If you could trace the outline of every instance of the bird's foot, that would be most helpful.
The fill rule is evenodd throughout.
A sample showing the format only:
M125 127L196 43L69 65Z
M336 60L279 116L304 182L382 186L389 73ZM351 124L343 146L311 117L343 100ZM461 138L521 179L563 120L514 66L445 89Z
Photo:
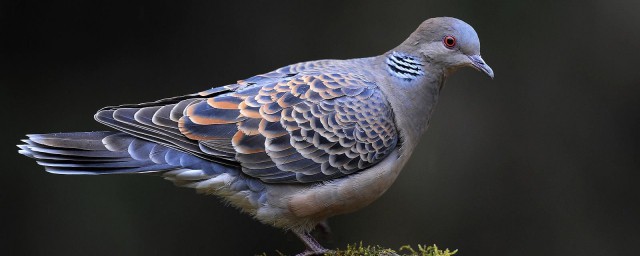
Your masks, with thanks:
M325 255L325 254L333 252L333 251L326 249L322 248L324 249L318 251L314 251L307 249L303 252L296 255L297 256L304 256Z

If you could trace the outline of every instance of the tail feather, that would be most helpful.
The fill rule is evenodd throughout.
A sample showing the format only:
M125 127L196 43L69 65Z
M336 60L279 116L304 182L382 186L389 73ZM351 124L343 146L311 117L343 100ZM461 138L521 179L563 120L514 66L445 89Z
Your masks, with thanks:
M114 174L119 174L142 173L151 173L162 172L176 169L176 166L165 165L161 166L157 165L155 166L146 166L134 168L124 168L107 170L105 169L96 170L88 168L75 168L61 167L45 166L45 171L53 174L74 175L91 175Z
M96 150L106 150L105 146L102 142L102 139L108 136L115 134L117 132L108 132L86 132L64 133L42 134L33 134L27 135L30 141L36 144L56 148L74 149L95 151Z
M23 140L26 144L18 145L20 154L36 159L37 164L45 167L46 171L59 174L89 175L94 174L135 173L166 171L176 169L179 167L169 164L166 158L167 148L155 143L139 139L121 132L78 132L72 133L37 134L27 135L29 139ZM151 157L151 151L157 153ZM164 152L164 157L157 152Z
M98 161L95 156L68 155L63 155L57 154L60 150L55 151L51 150L47 150L47 153L40 152L42 149L32 145L18 145L19 149L20 147L19 153L23 154L35 159L48 160L70 161L83 162L109 161L113 162L122 161L129 159L129 158L125 156L119 157L100 157ZM65 151L64 153L70 154L71 152ZM30 149L29 146L33 146Z

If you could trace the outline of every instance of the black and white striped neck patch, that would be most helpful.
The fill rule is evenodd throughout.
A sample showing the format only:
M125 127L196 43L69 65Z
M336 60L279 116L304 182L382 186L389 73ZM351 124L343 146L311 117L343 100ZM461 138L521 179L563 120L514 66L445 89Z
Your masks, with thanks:
M386 61L388 71L391 75L399 78L405 80L413 80L424 74L423 68L424 64L419 58L415 57L402 53L394 51L387 56Z

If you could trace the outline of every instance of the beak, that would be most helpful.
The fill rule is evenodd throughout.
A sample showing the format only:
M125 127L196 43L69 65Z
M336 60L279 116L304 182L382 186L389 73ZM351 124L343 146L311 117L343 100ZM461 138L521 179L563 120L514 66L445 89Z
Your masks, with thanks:
M494 77L494 73L490 66L485 63L485 62L480 55L470 55L472 56L468 56L471 61L471 65L478 70L483 72L493 79Z

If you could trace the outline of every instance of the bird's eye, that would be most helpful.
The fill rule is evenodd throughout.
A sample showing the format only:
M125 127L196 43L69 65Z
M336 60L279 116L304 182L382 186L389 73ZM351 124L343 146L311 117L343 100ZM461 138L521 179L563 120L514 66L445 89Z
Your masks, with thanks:
M448 35L443 38L443 43L445 46L446 47L450 49L454 47L456 44L456 40L454 36Z

